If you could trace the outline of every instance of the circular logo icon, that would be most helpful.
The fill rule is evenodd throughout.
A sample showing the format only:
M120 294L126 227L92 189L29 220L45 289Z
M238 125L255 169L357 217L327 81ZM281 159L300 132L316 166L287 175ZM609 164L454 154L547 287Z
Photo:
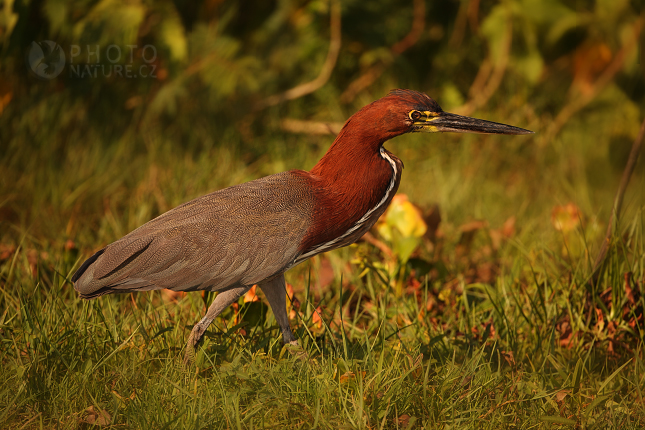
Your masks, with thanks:
M28 68L38 77L45 80L51 80L61 73L65 64L65 55L63 49L56 43L52 41L47 40L39 42L32 42L29 48L26 59Z

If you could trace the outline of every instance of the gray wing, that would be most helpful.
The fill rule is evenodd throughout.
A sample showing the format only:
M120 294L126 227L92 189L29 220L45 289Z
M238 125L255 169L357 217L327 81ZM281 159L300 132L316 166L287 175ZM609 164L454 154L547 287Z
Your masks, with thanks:
M169 288L178 291L207 290L219 290L235 285L252 285L283 271L299 254L299 244L312 222L313 194L309 192L305 179L292 172L285 172L214 192L181 205L152 220L95 254L81 266L72 279L78 292L87 298L109 293Z

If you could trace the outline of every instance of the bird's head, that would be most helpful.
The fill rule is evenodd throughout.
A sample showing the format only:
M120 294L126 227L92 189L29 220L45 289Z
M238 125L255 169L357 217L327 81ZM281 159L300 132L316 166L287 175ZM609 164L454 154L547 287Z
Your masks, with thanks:
M494 134L530 134L534 132L524 129L507 125L444 112L437 102L425 94L410 90L397 89L392 91L386 96L366 106L355 115L365 131L368 127L382 142L402 134L412 132L448 132Z

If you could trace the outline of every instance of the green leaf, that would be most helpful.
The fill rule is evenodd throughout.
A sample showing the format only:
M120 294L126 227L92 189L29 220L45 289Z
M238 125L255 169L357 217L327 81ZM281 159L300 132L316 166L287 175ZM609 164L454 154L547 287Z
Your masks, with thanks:
M623 368L627 366L631 361L631 359L630 359L615 371L608 377L603 382L599 388L597 392L601 393L605 387L615 376L621 372Z
M399 259L402 263L406 263L414 251L420 243L420 239L416 237L399 237L398 240L394 241L394 250L397 255Z
M596 398L589 404L585 410L585 417L588 417L592 411L594 409L605 401L612 396L610 395L603 395L605 396L600 396Z
M581 376L582 376L583 368L582 358L579 358L576 364L576 366L573 375L573 394L577 394L580 388Z
M568 425L576 425L576 421L562 417L558 416L542 416L541 415L540 420L544 422L561 424Z
M397 229L403 237L421 237L426 232L427 227L419 210L403 195L398 195L393 200L386 214L385 219L388 225Z

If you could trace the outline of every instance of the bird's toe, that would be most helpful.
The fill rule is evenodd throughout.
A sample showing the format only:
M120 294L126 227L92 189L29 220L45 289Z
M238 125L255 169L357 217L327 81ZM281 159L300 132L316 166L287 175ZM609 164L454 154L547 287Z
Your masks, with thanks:
M195 359L195 351L193 346L187 345L183 360L184 367L188 367L194 363Z

